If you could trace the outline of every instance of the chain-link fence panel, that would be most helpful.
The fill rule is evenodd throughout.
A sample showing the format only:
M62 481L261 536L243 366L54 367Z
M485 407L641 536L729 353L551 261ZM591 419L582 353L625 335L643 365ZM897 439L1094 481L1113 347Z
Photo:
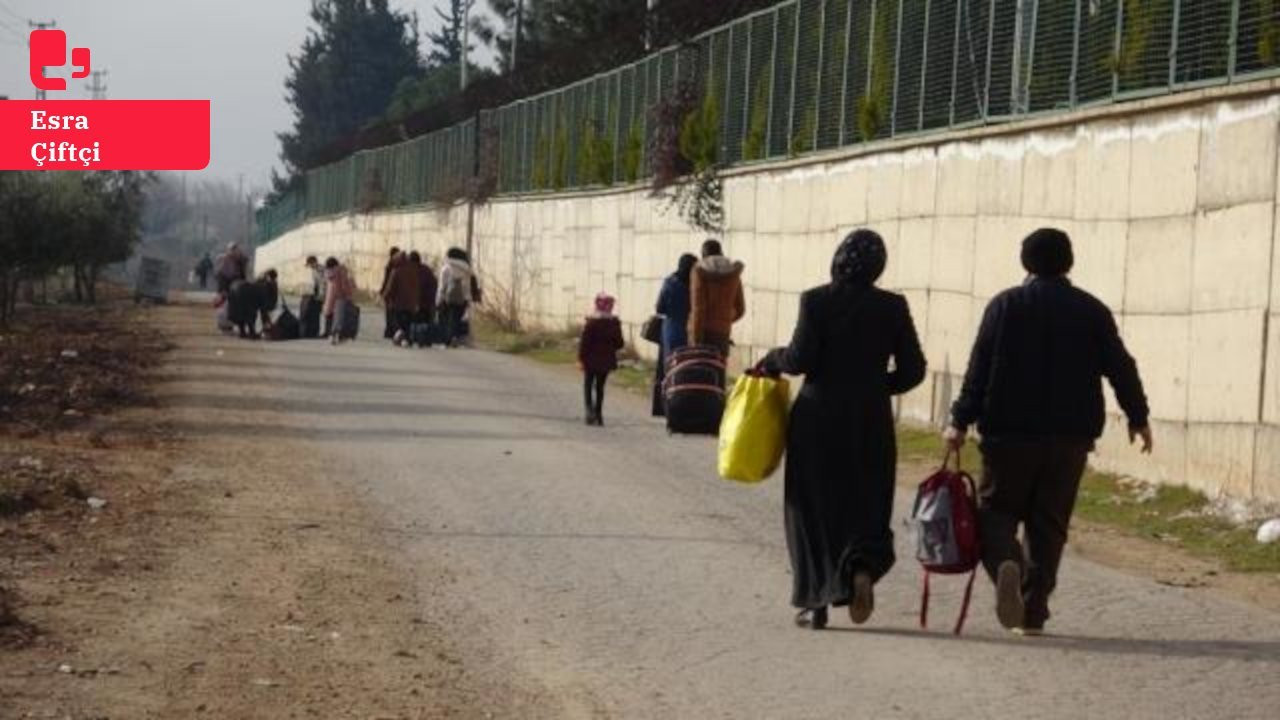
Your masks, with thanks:
M874 3L867 0L854 0L850 5L850 23L846 33L848 50L845 54L845 87L843 93L841 113L843 118L841 145L857 144L864 139L860 131L859 114L868 85L869 63L874 15Z
M848 50L848 26L852 0L826 0L823 4L820 62L816 100L817 110L816 149L829 149L842 145L842 109L844 102L846 61Z
M1235 74L1248 74L1280 67L1280 0L1237 0L1239 5ZM1215 6L1220 3L1209 0L1206 5ZM1183 0L1184 5L1189 1Z
M788 124L789 152L794 155L812 151L816 140L818 104L817 94L822 47L823 0L798 0L798 41L795 65L793 69L794 89Z
M928 0L902 0L898 8L898 18L895 85L892 115L892 134L912 133L918 130L921 108L921 85L924 68L925 42L928 18Z
M1026 85L1027 89L1027 108L1032 112L1069 108L1073 102L1072 85L1076 68L1077 26L1081 4L1079 0L1040 0L1035 9Z
M798 49L798 2L779 7L775 12L775 35L774 60L772 64L772 100L770 110L768 137L768 157L782 157L790 153L790 129L792 110L794 104Z
M920 129L942 128L950 125L953 85L957 61L958 3L954 0L929 0L927 8L927 23L925 39L924 68L924 82L920 105Z
M1230 56L1231 22L1233 0L1180 0L1177 7L1176 62L1174 82L1180 84L1192 84L1215 80L1225 80L1228 74ZM1280 3L1270 0L1264 3L1253 3L1249 0L1241 8L1273 5L1280 9ZM1244 14L1241 18L1241 30L1244 35Z
M774 75L774 44L776 40L776 14L771 12L755 16L750 22L751 40L748 54L750 59L746 81L747 96L745 101L743 122L745 128L742 146L742 160L755 161L765 159L769 154L769 135Z
M955 73L954 102L951 121L953 125L963 125L984 119L986 107L988 52L991 30L991 18L992 0L960 0L957 7L958 14L957 45Z
M1019 17L1019 4L1025 0L993 0L991 7L993 20L990 30L989 63L987 70L986 85L987 118L1006 118L1014 114L1018 105L1018 90L1017 73L1020 68L1017 59L1021 45Z
M1118 91L1123 92L1135 92L1167 86L1169 78L1169 54L1173 28L1174 0L1125 0L1121 17L1120 45L1118 54L1115 59L1115 71L1118 76Z
M724 101L721 110L723 116L721 146L719 161L723 163L736 163L742 159L744 142L746 134L746 120L748 89L747 85L751 46L751 26L749 22L739 22L731 25L727 36L728 60Z
M1082 0L1087 4L1082 8L1079 32L1075 98L1077 104L1093 102L1111 97L1115 90L1116 77L1115 72L1120 40L1120 27L1122 6L1119 0Z

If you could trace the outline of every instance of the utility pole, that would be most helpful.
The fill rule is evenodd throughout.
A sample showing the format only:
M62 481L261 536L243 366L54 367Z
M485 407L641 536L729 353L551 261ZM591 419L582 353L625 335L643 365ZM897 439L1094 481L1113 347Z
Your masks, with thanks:
M515 16L514 33L512 39L512 46L508 69L508 74L514 73L518 60L519 47L523 28L523 22L524 0L517 0Z
M92 71L92 82L86 85L86 89L90 92L92 100L103 100L107 99L107 86L106 81L109 71L104 69Z
M27 25L34 30L41 30L54 29L58 26L55 20L50 20L46 22L38 22L29 20ZM40 101L47 100L47 91L37 88L35 100Z
M460 78L460 89L465 90L468 84L469 60L469 33L470 27L469 16L475 0L464 0L463 15L463 23L461 43Z

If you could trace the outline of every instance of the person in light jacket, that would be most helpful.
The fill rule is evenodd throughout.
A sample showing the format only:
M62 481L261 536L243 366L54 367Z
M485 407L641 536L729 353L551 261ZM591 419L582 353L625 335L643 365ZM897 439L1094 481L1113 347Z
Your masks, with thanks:
M437 307L446 330L447 345L455 346L464 334L463 330L468 308L477 291L473 271L466 252L458 248L452 248L447 252L446 261L440 275L439 290L437 301Z
M326 287L324 309L326 334L335 346L346 338L341 337L344 315L352 311L357 286L349 270L334 257L330 257L325 261Z

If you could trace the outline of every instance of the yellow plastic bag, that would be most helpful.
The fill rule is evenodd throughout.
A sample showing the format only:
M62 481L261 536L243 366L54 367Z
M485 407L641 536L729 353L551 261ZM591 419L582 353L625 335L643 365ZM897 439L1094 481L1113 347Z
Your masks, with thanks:
M745 483L758 483L770 477L780 465L785 449L790 397L788 380L744 375L738 379L728 399L719 434L718 470L722 478Z

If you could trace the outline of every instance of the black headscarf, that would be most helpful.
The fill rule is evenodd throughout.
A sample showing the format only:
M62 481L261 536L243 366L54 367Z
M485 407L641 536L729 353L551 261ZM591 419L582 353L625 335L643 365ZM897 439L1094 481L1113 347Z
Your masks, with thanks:
M698 258L692 254L686 253L680 257L676 273L676 277L683 283L687 285L691 280L692 271L698 262Z
M868 287L875 283L884 272L887 262L887 252L882 237L877 233L868 229L860 229L848 234L834 255L831 272L833 281L839 285L859 287Z
M1035 275L1045 277L1057 277L1067 274L1074 265L1074 257L1071 242L1068 235L1063 231L1052 228L1043 228L1035 231L1024 239L1021 254L1021 261L1026 270Z

